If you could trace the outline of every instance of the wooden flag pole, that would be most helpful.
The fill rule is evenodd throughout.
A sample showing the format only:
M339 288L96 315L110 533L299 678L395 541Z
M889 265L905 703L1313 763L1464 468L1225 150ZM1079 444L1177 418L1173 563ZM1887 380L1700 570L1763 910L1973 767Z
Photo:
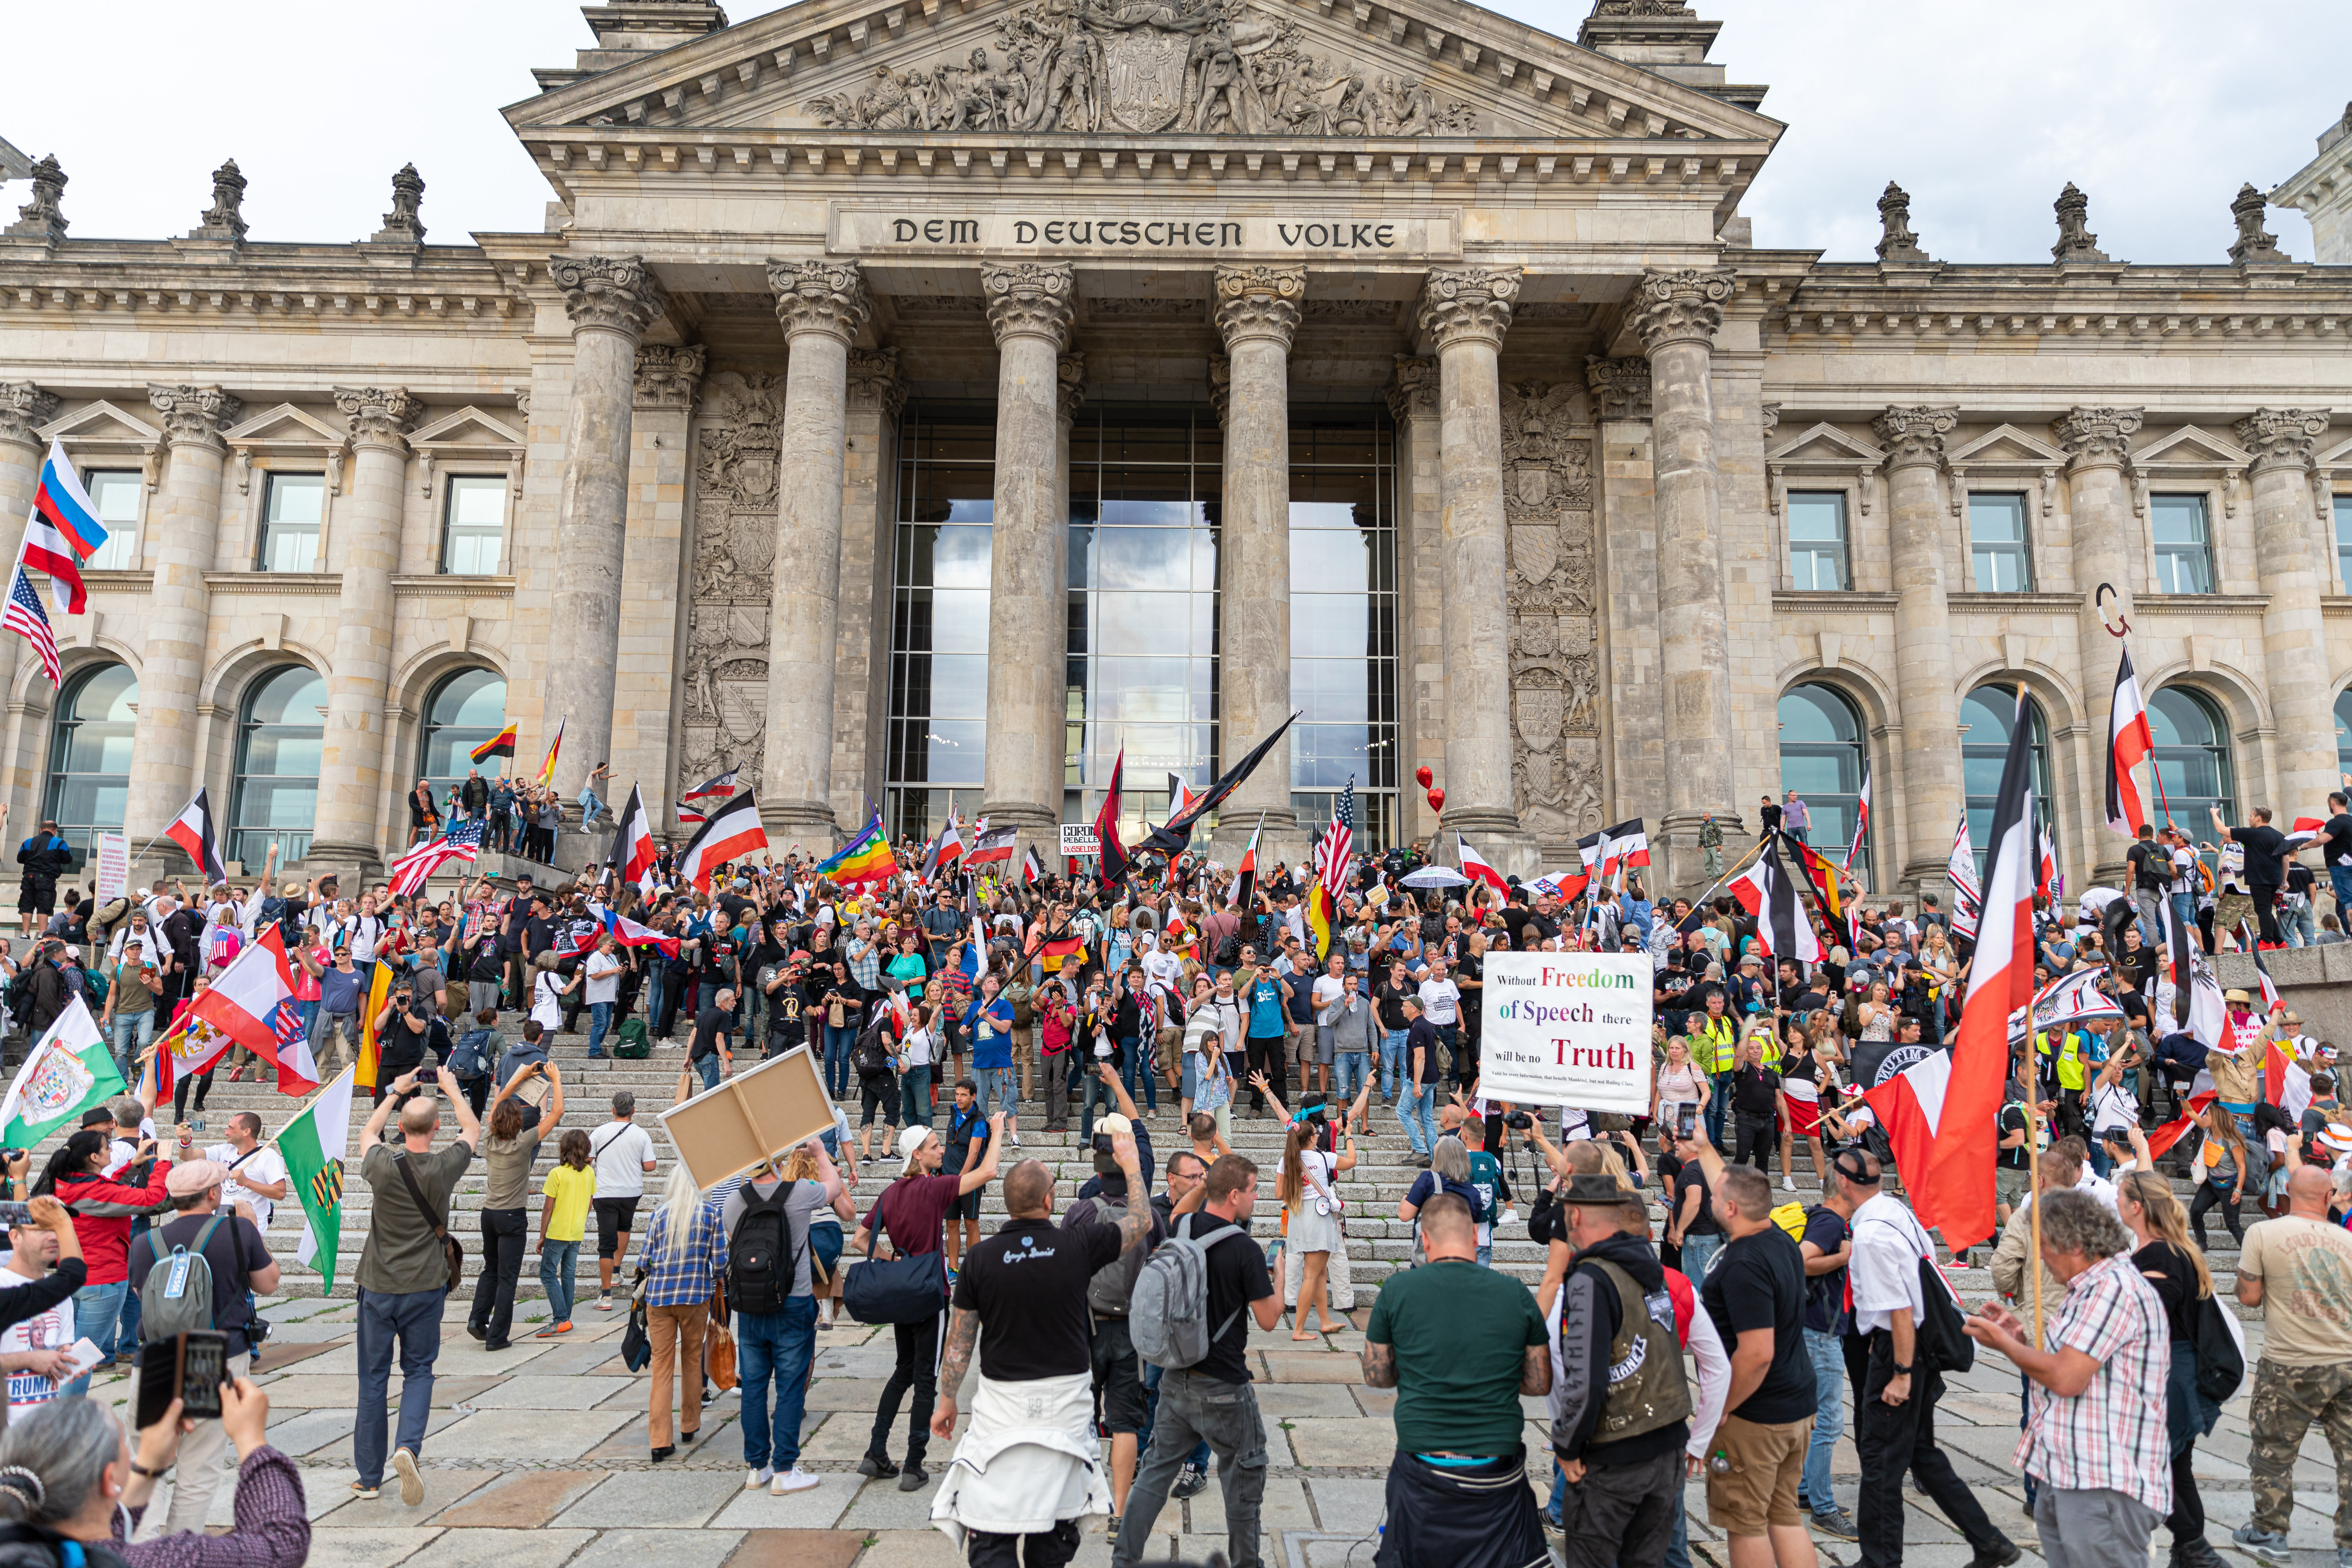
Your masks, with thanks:
M2039 1194L2041 1121L2038 1098L2038 1059L2030 1014L2025 1046L2028 1065L2023 1083L2028 1124L2029 1184L2029 1267L2032 1286L2033 1328L2032 1344L2037 1351L2042 1348L2044 1303L2042 1295L2042 1215Z

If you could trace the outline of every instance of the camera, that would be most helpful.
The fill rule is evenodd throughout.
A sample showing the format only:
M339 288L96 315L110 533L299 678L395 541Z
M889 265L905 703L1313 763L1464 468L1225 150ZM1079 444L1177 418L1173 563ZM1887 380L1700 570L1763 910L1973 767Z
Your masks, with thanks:
M1524 1131L1531 1129L1534 1124L1534 1118L1530 1113L1515 1110L1505 1113L1504 1120L1505 1125L1512 1130Z

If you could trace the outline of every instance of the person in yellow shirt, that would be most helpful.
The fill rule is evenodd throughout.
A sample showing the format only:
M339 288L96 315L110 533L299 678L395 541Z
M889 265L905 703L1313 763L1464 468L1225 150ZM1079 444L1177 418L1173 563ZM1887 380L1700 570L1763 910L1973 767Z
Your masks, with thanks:
M539 1274L549 1302L549 1321L534 1337L555 1337L571 1331L576 1262L596 1184L590 1137L583 1129L564 1131L559 1146L560 1163L544 1178Z

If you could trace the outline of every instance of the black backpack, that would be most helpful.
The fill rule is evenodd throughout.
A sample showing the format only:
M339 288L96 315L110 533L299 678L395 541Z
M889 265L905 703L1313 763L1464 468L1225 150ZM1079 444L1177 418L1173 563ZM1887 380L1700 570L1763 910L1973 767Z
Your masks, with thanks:
M1973 1367L1975 1342L1965 1331L1963 1314L1933 1259L1924 1257L1917 1260L1925 1310L1916 1332L1916 1359L1940 1373L1966 1373Z
M855 1065L861 1075L880 1077L888 1075L891 1069L887 1035L887 1022L879 1020L860 1037L855 1052Z
M746 1207L729 1241L727 1289L730 1305L735 1311L765 1314L782 1311L793 1289L800 1249L805 1246L805 1234L795 1242L786 1212L786 1201L793 1184L782 1182L768 1198L761 1198L749 1180L740 1191Z
M1214 952L1213 962L1218 967L1229 969L1238 966L1241 945L1241 932L1237 930L1226 937Z
M2191 1342L2195 1360L2195 1377L2200 1393L2218 1405L2231 1399L2243 1383L2247 1370L2240 1342L2223 1318L2226 1311L2216 1292L2194 1303Z

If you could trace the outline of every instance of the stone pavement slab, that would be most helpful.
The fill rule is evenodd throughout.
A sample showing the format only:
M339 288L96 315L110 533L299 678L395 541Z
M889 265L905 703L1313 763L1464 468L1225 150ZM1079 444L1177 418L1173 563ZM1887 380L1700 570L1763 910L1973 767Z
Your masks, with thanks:
M606 1472L597 1469L524 1471L499 1478L433 1517L435 1522L455 1527L504 1531L537 1531L547 1524L605 1478Z
M857 1558L866 1538L856 1531L773 1529L746 1531L732 1561L732 1568L847 1568Z
M338 1487L335 1493L344 1500L326 1513L320 1523L337 1528L367 1528L389 1533L423 1525L437 1511L476 1491L498 1478L496 1470L425 1470L426 1495L425 1501L415 1509L401 1503L397 1478L388 1473L377 1499L364 1500L350 1494L346 1487ZM305 1473L306 1493L310 1471Z
M1397 1450L1394 1423L1385 1419L1358 1418L1308 1418L1289 1422L1286 1434L1300 1465L1313 1467L1388 1467Z
M1354 1357L1315 1352L1302 1348L1296 1351L1268 1352L1261 1359L1269 1378L1279 1384L1360 1384L1362 1373L1360 1363Z
M353 1371L357 1368L355 1345L348 1335L305 1343L274 1333L251 1369L251 1374L257 1378L283 1371L299 1363L317 1363L321 1358L348 1363ZM316 1365L306 1370L319 1370Z
M554 1421L543 1411L509 1409L472 1413L448 1429L440 1448L443 1453L520 1459L575 1460L627 1421L628 1412L605 1410L572 1412Z
M1307 1497L1303 1476L1268 1476L1261 1507L1261 1532L1286 1530L1312 1530L1317 1523ZM1228 1529L1222 1488L1213 1482L1204 1491L1183 1503L1187 1517L1186 1533L1223 1536ZM1165 1511L1156 1524L1172 1523Z
M730 1529L834 1529L850 1508L866 1479L852 1475L829 1474L822 1477L818 1487L777 1498L764 1489L751 1491L741 1489L739 1477L735 1484L735 1500L721 1510L714 1522ZM895 1489L895 1482L874 1483Z
M581 1375L551 1376L524 1374L504 1380L475 1395L471 1402L479 1409L524 1408L546 1410L586 1410L635 1386L640 1395L645 1391L633 1379L595 1377Z
M733 1530L622 1530L606 1531L569 1564L567 1568L719 1568L733 1557L743 1536Z
M616 1472L558 1517L556 1523L562 1528L616 1529L663 1529L697 1528L708 1521L740 1490L740 1478L731 1475L664 1469Z
M935 1467L924 1487L913 1492L899 1491L896 1479L879 1478L866 1481L840 1521L843 1527L871 1530L917 1528L930 1524L930 1510L939 1492L940 1470Z
M314 1528L305 1568L391 1568L411 1557L446 1532L437 1528L407 1529L389 1531L369 1528L336 1529Z
M1261 1410L1268 1419L1315 1417L1356 1417L1362 1414L1349 1389L1331 1384L1265 1383L1255 1385Z
M581 1458L583 1463L593 1466L614 1461L646 1460L650 1456L649 1418L642 1404L645 1390L639 1386L639 1403L627 1407L632 1413L629 1419ZM718 1449L740 1459L740 1440L731 1414L711 1412L707 1407L693 1445L678 1444L676 1430L677 1411L672 1411L673 1444L678 1447L681 1469ZM609 1400L603 1409L614 1412L622 1407Z
M324 1460L348 1465L354 1461L355 1456L352 1431L356 1411L335 1412L343 1418L341 1435L330 1443L311 1448L303 1458L314 1463ZM431 1440L436 1435L466 1419L464 1413L452 1410L433 1410L428 1413L426 1453L423 1458L429 1465L435 1445ZM396 1430L397 1406L395 1402L390 1407L392 1413L387 1421L387 1439Z
M960 1568L964 1557L944 1532L929 1529L876 1531L858 1563L858 1568Z
M812 1380L806 1406L813 1410L864 1411L869 1421L878 1404L887 1377L857 1378L836 1377ZM905 1418L905 1405L902 1401L900 1418Z
M1305 1479L1305 1487L1312 1500L1323 1531L1347 1530L1358 1521L1378 1521L1385 1506L1385 1484L1384 1480L1311 1475Z
M594 1539L594 1532L585 1530L540 1529L449 1529L414 1560L437 1568L557 1568Z

